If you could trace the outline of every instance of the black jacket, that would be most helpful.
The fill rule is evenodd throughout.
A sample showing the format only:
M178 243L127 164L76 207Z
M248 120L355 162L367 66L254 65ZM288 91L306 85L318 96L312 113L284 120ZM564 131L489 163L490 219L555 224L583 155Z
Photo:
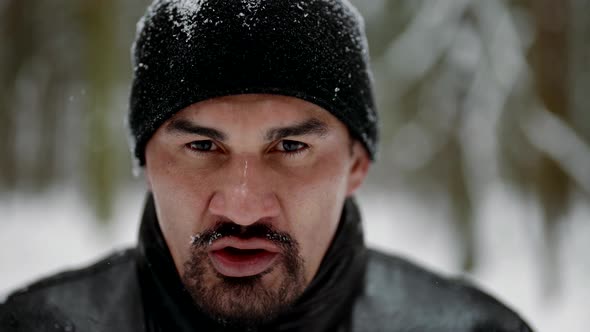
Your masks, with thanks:
M527 332L531 329L512 311L493 298L462 281L443 278L401 259L367 249L364 245L359 213L353 201L347 200L339 228L315 278L294 306L270 324L260 327L255 331L357 331L440 332ZM149 331L226 331L230 330L203 314L194 304L182 285L158 225L151 197L149 197L145 208L137 247L114 254L91 266L80 270L62 273L40 281L11 295L0 307L0 332L24 331L110 331L114 332Z

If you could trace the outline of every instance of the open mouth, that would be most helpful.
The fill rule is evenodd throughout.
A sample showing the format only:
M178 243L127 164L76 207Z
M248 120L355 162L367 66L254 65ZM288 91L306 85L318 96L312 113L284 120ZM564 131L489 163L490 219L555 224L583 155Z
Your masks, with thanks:
M253 259L257 256L269 252L263 249L240 249L232 247L226 247L223 249L217 251L219 255L223 255L227 260L234 260L239 261L245 259Z
M218 245L213 250L209 251L209 257L214 268L221 274L230 277L244 277L257 275L266 271L273 265L279 255L279 252L270 248L257 248L243 243L239 243L234 246L228 245L222 247Z

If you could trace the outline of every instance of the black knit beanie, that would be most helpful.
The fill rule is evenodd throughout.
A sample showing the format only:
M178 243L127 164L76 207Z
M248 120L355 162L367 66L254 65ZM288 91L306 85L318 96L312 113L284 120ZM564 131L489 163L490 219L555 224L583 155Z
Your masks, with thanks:
M134 71L130 100L129 124L136 158L140 165L145 165L145 146L158 127L177 112L194 103L215 97L253 93L277 94L295 97L311 102L327 110L347 126L352 136L363 143L371 158L375 158L377 142L377 117L372 89L372 82L363 20L354 7L346 0L155 0L137 25L137 35L132 52Z

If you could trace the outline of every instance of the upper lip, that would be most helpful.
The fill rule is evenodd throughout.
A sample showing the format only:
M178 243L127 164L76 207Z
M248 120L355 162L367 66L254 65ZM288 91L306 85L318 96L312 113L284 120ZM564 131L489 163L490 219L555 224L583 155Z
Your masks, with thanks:
M214 251L221 250L227 247L231 247L242 250L252 250L259 249L275 253L279 253L280 249L277 245L270 241L262 238L254 238L244 239L232 236L226 236L228 237L223 237L213 242L209 248L209 251Z

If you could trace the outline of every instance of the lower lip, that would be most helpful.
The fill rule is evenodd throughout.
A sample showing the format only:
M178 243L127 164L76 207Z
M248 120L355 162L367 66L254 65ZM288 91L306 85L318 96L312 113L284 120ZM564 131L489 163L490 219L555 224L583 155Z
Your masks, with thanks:
M279 255L280 254L263 250L249 253L246 251L240 254L236 254L229 250L223 249L210 252L209 256L214 268L221 274L228 277L245 277L257 275L263 273L271 267Z

